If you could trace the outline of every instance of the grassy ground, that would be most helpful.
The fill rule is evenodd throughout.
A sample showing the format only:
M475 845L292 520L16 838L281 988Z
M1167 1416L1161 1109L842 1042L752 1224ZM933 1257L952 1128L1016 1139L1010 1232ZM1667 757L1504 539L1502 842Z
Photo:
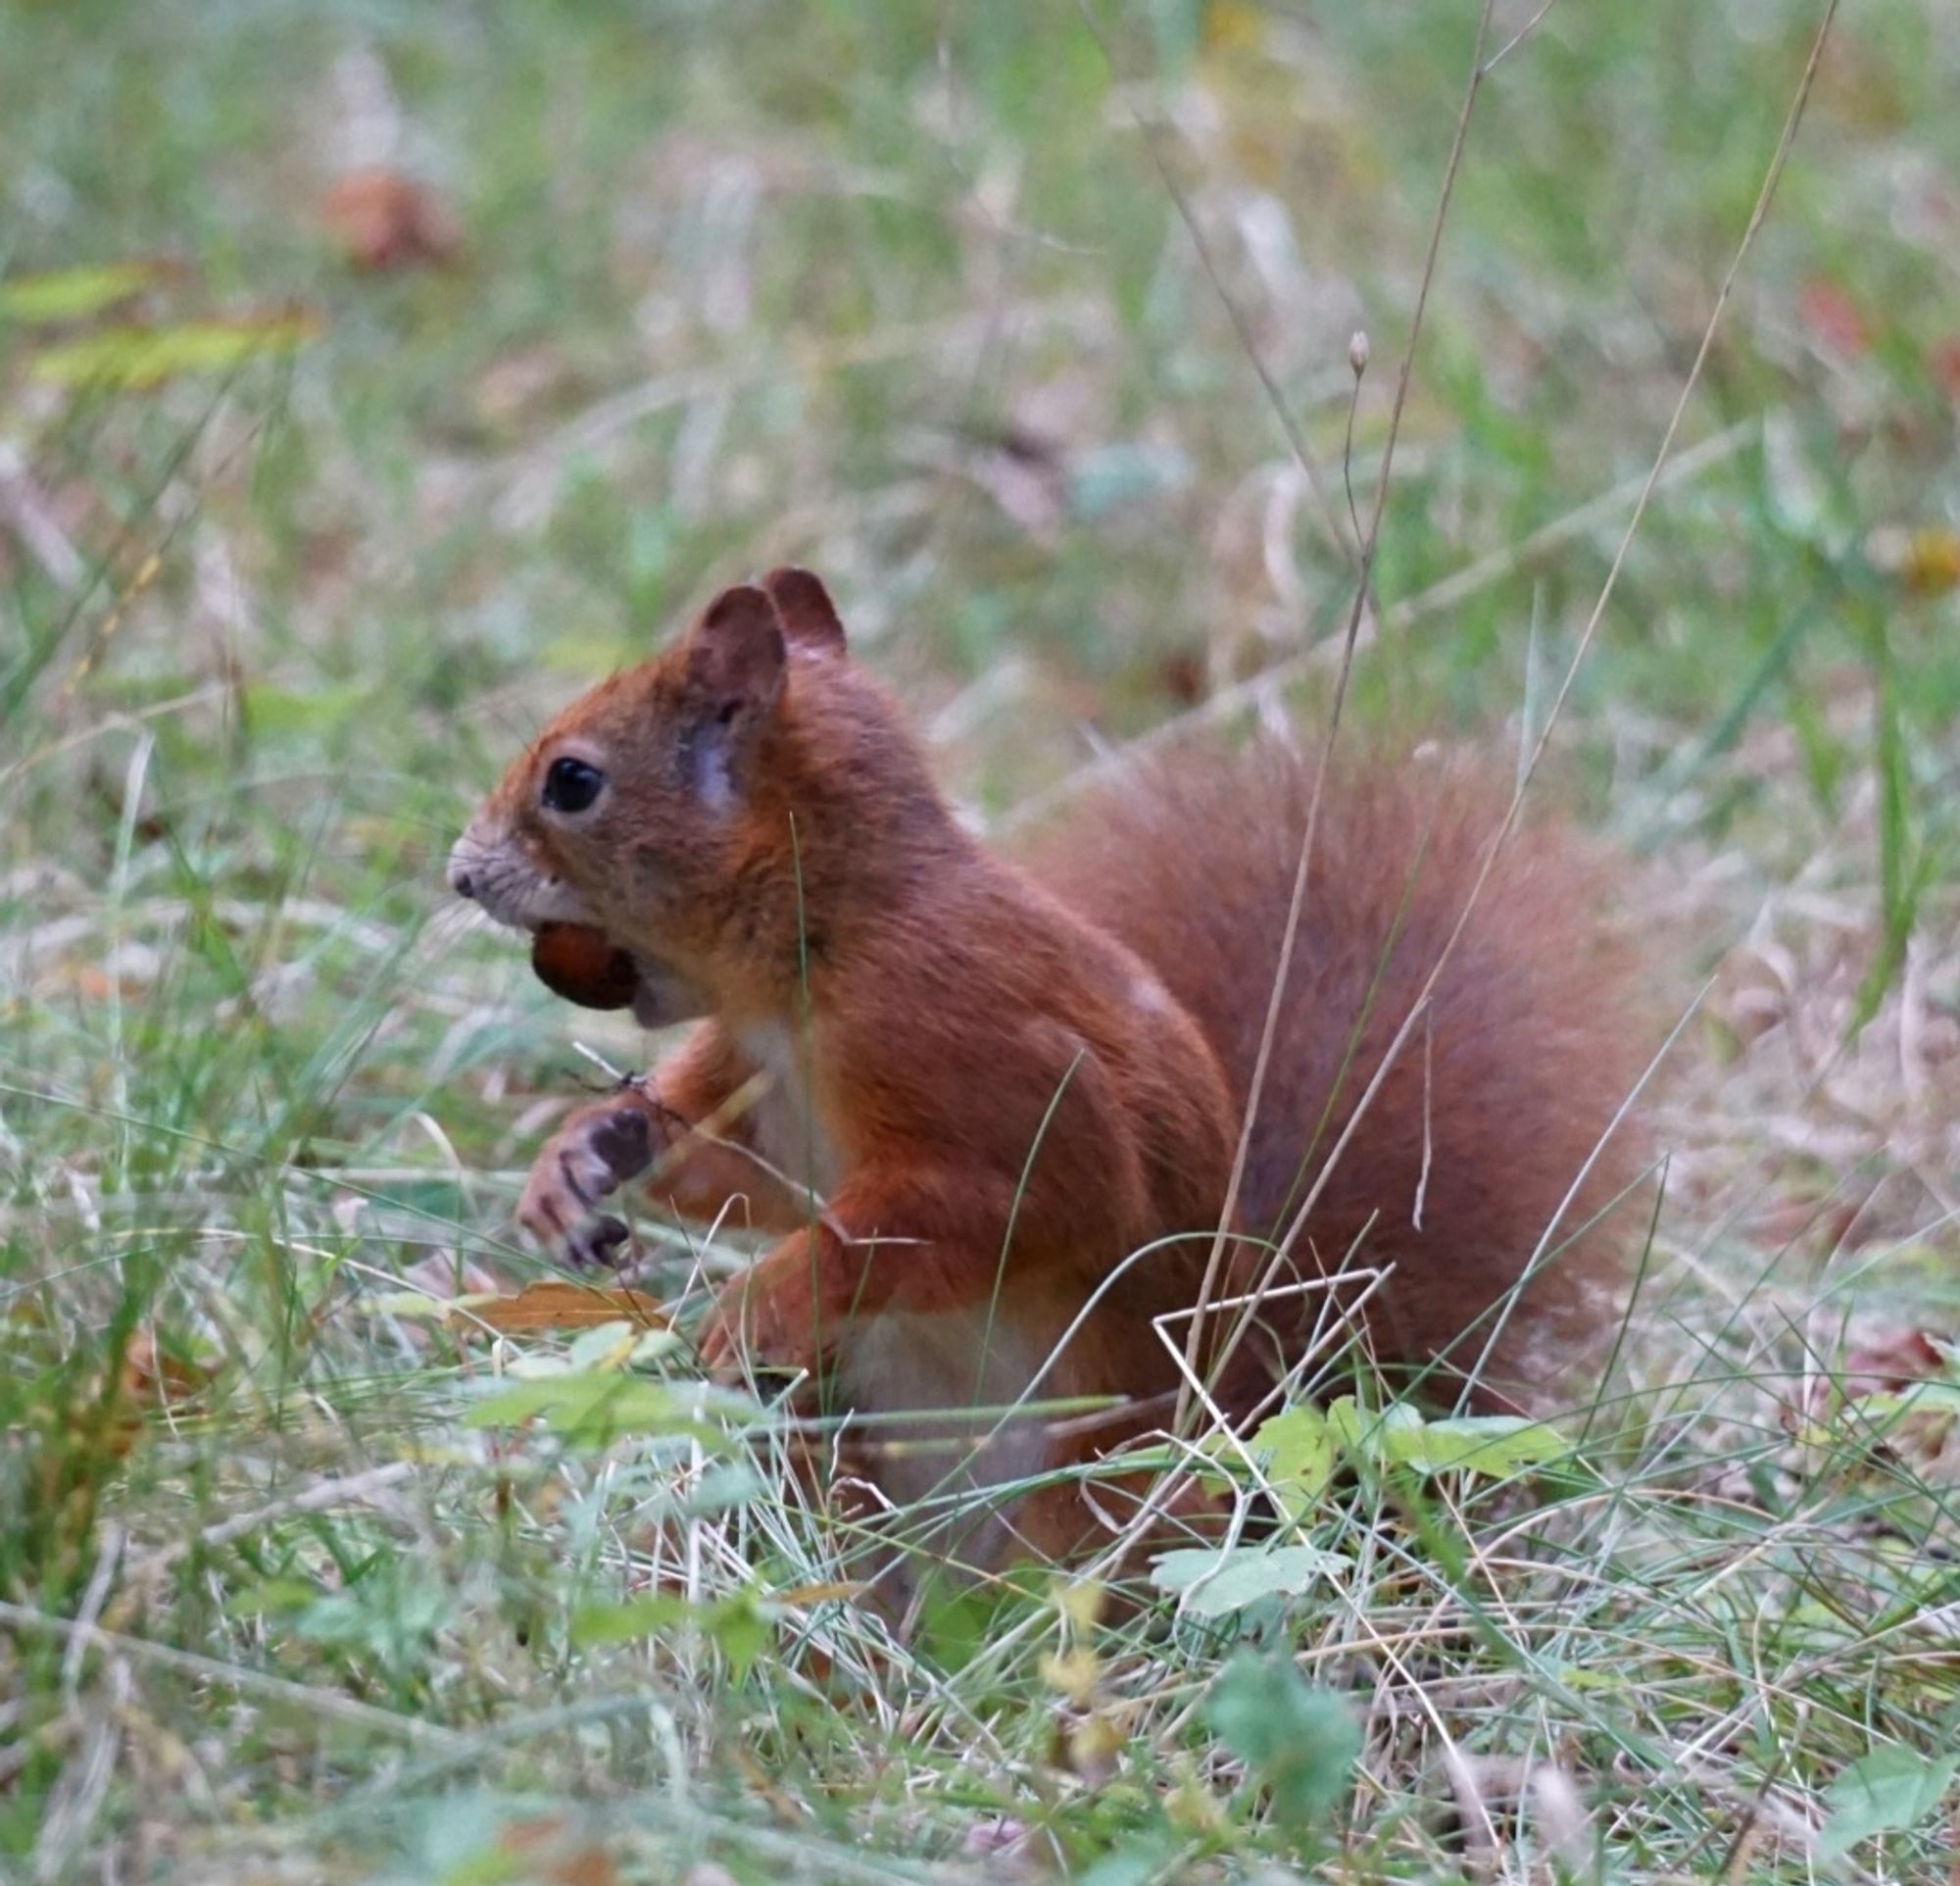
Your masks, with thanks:
M904 1644L835 1586L848 1537L771 1473L784 1437L754 1409L695 1409L683 1359L612 1330L486 1337L429 1299L535 1275L506 1217L529 1151L584 1074L573 1040L637 1064L645 1044L545 999L511 947L446 911L440 861L472 799L543 713L734 576L792 556L820 565L976 815L998 819L1174 717L1256 706L1314 723L1353 584L1342 459L1356 327L1371 337L1350 460L1364 523L1476 31L1476 8L1212 5L985 6L43 4L0 18L0 1876L27 1879L1943 1879L1960 1833L1951 1388L1861 1395L1940 1371L1926 1338L1958 1329L1960 524L1960 25L1942 0L1861 0L1838 19L1771 217L1746 253L1667 471L1608 598L1536 786L1618 835L1689 1021L1661 1110L1671 1179L1629 1341L1599 1410L1528 1483L1357 1447L1331 1490L1292 1464L1304 1547L1239 1609L1200 1592L1119 1613L1046 1581L943 1606ZM1456 181L1396 451L1352 714L1519 748L1545 725L1751 216L1819 21L1794 0L1566 1L1487 70ZM360 273L319 209L337 175L380 163L419 177L461 232L444 266ZM68 319L27 276L144 263L122 304L67 275ZM206 353L186 372L114 334L132 319ZM553 1403L544 1427L496 1423L496 1393ZM1539 10L1498 6L1487 58ZM1306 442L1301 472L1253 358Z

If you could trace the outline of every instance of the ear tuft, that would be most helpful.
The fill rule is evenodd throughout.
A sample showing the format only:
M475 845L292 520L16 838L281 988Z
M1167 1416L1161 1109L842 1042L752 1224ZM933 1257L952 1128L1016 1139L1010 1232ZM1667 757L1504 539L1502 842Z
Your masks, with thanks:
M774 606L786 637L800 645L827 652L843 653L847 638L840 617L821 579L808 570L792 566L775 569L763 578L763 585Z

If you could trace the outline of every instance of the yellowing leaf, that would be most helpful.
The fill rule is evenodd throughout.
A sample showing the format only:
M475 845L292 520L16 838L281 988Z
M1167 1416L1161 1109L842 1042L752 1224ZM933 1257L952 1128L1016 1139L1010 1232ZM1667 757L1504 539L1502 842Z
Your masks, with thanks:
M31 358L28 368L33 378L58 384L122 389L144 389L183 373L223 372L260 357L291 354L320 332L319 319L308 311L294 310L249 320L193 322L163 327L109 327L40 351Z
M1960 532L1941 528L1932 528L1913 533L1906 543L1899 572L1902 584L1911 593L1924 596L1941 596L1960 586Z
M1061 1694L1078 1708L1087 1707L1095 1692L1101 1673L1100 1661L1094 1652L1084 1646L1061 1652L1045 1654L1040 1661L1039 1672L1044 1682Z
M1214 0L1202 9L1200 37L1208 51L1256 50L1263 44L1264 23L1258 9L1243 0Z
M1106 1595L1105 1589L1098 1580L1076 1579L1057 1584L1054 1595L1057 1608L1073 1628L1079 1631L1092 1630L1103 1612Z
M1120 1723L1107 1715L1093 1714L1071 1727L1066 1738L1068 1764L1072 1772L1093 1783L1107 1777L1128 1741L1128 1736Z
M1250 1443L1251 1451L1261 1462L1265 1479L1290 1524L1307 1524L1333 1474L1336 1443L1323 1411L1311 1404L1301 1404L1267 1419L1255 1432Z
M793 1587L773 1594L773 1602L784 1607L808 1607L831 1602L855 1602L865 1592L866 1586L860 1582L825 1581Z
M27 325L56 323L82 319L105 311L157 283L182 272L177 264L152 259L89 266L17 276L0 282L0 320Z

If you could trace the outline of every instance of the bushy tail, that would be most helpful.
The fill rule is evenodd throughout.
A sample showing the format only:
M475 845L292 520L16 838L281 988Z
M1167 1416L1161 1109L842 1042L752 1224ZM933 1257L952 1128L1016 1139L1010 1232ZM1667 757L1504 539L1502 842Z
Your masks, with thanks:
M1449 1401L1474 1370L1480 1406L1544 1405L1612 1331L1627 1261L1653 1205L1639 1129L1619 1117L1660 1036L1647 1018L1633 952L1603 917L1611 873L1566 830L1529 821L1503 847L1435 992L1325 1181L1292 1260L1298 1274L1394 1265L1389 1282L1361 1312L1376 1357L1394 1366L1439 1362L1430 1392ZM1317 1182L1461 916L1509 797L1502 783L1452 763L1413 761L1398 769L1336 767L1325 798L1270 1064L1250 1144L1240 1219L1257 1237L1278 1238ZM1208 1033L1243 1108L1252 1077L1306 820L1312 764L1264 746L1245 754L1184 752L1135 769L1072 807L1066 825L1031 846L1033 869L1052 890L1147 960ZM1320 1306L1271 1310L1266 1347L1280 1366ZM1271 1261L1251 1252L1240 1287Z

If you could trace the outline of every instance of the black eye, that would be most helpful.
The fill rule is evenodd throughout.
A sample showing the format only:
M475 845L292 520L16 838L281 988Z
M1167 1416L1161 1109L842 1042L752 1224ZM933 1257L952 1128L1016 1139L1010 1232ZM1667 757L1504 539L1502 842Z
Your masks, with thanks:
M553 762L547 770L541 799L547 808L561 813L575 814L590 809L605 784L605 775L600 769L583 761L562 756Z

